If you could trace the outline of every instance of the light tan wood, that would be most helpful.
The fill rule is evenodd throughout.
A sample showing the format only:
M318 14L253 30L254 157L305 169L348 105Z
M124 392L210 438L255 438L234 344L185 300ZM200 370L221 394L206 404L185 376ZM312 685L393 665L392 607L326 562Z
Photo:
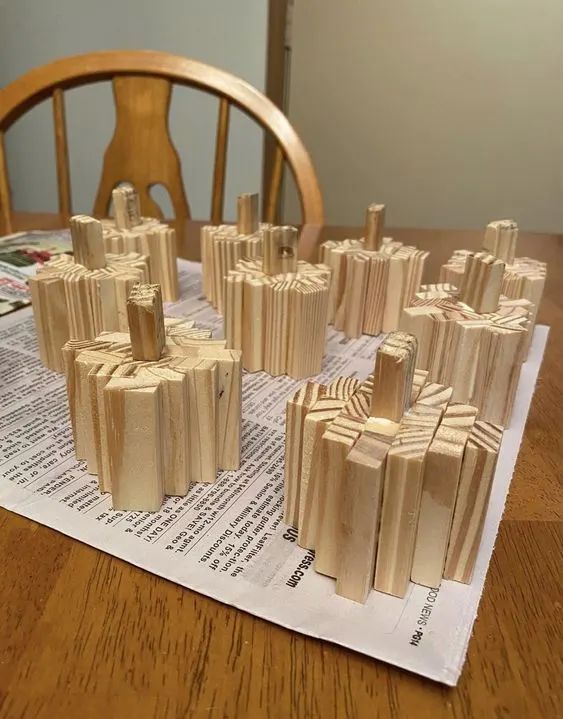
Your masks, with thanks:
M265 278L252 277L244 281L241 276L233 277L228 281L237 282L243 282L242 330L241 335L242 344L238 347L234 342L229 341L229 346L245 350L243 354L245 369L251 372L258 371L264 367L265 315ZM232 322L236 322L236 304L234 311L230 314Z
M127 300L127 312L131 343L132 355L134 360L149 361L155 361L160 359L165 343L164 319L163 314L162 295L159 285L139 284L134 286Z
M367 250L375 250L379 249L383 235L385 220L385 205L379 204L372 204L367 207L365 226L365 245Z
M38 340L40 359L44 365L59 373L64 371L64 365L61 353L61 348L69 337L69 327L64 280L59 277L53 277L47 278L43 281L36 277L29 277L28 284L30 289Z
M228 346L242 349L244 368L250 371L264 370L273 375L287 374L295 378L306 378L319 374L325 349L330 278L330 269L323 265L312 265L289 256L295 236L293 228L263 228L264 247L268 246L268 268L281 270L280 274L265 274L261 257L242 259L237 262L235 269L229 271L224 283L224 325ZM216 257L214 271L218 272L221 261ZM214 250L218 255L218 242L215 238ZM225 245L229 246L234 242L226 238ZM295 272L285 271L294 268Z
M327 386L324 391L308 411L303 424L302 441L302 453L298 521L298 544L304 548L315 549L318 530L318 523L321 501L320 492L323 485L322 468L322 438L325 431L342 410L359 385L359 381L353 378L339 378Z
M371 380L367 380L350 399L340 413L331 423L322 437L319 476L321 480L319 491L319 513L316 543L315 570L332 577L337 577L339 562L339 548L341 544L341 533L340 516L342 504L342 488L346 457L363 431L368 416L371 391Z
M460 289L459 299L478 313L496 312L498 308L505 268L505 263L492 255L484 253L469 254L466 261L464 273Z
M365 299L368 286L368 281L370 265L370 258L368 254L354 253L348 260L347 265L345 297L346 295L345 311L345 315L343 323L343 330L346 336L350 338L356 338L361 336L364 325Z
M106 267L106 262L103 239L102 226L99 221L91 217L83 215L75 215L70 220L70 227L73 251L75 262L91 270Z
M514 257L518 230L515 224L511 221L501 221L492 224L487 228L485 245L491 253L498 252L504 257L512 258L505 268L501 291L503 295L510 299L525 299L532 303L530 310L530 327L527 339L524 346L524 356L528 354L538 311L542 298L546 280L547 266L545 262L525 257ZM440 281L449 282L460 287L463 281L467 260L472 254L469 250L456 250L446 263L440 269ZM501 228L506 222L507 228Z
M371 254L370 261L370 267L365 298L364 319L362 331L366 334L377 335L381 333L382 329L386 289L388 280L389 262L389 257L379 253Z
M411 575L413 582L434 588L439 587L442 579L465 446L477 415L477 408L468 405L450 404L447 408L426 454L420 509Z
M72 211L71 206L71 188L68 145L66 125L66 119L63 90L60 88L55 88L52 93L53 109L53 118L55 134L55 153L57 176L57 182L59 190L58 197L58 203L59 211L64 218L69 219ZM0 166L0 175L2 171Z
M377 335L382 331L388 332L398 329L402 309L407 306L419 288L428 252L418 250L412 246L406 246L388 237L381 237L384 207L379 205L373 205L368 208L366 216L366 238L360 240L328 241L322 244L320 250L320 259L332 269L332 279L328 317L336 329L344 332L348 338L357 338L362 333Z
M41 266L31 283L35 325L39 339L40 357L47 367L58 372L63 371L62 347L68 339L93 339L104 330L127 330L126 298L133 284L148 281L148 266L145 258L133 253L121 256L107 255L103 261L107 263L103 268L90 270L78 264L68 255L59 255ZM79 219L73 232L78 247L83 256L81 261L91 264L100 264L102 255L99 251L99 243L89 244L92 238L89 234L93 229L95 241L99 240L98 224L88 224L88 218Z
M247 193L240 195L237 199L237 230L239 234L246 235L251 235L257 232L259 228L259 198L258 193Z
M190 86L217 95L222 102L220 117L224 119L226 104L240 107L274 138L277 148L266 216L274 216L286 159L293 174L300 198L303 220L316 226L323 223L323 203L317 179L310 157L286 117L271 101L243 80L219 69L191 59L155 51L122 50L118 51L104 51L63 58L32 70L0 90L0 133L8 130L17 119L56 89L62 90L113 78L117 121L114 136L106 152L103 171L93 212L99 216L107 216L111 193L114 187L124 180L131 181L139 192L143 215L161 217L160 210L150 195L149 189L152 184L163 184L169 192L178 227L190 216L189 205L183 186L180 163L168 131L168 115L172 84ZM8 190L9 180L0 158L0 209L3 228L8 228L12 216ZM213 201L215 209L220 207L214 193L221 188L221 181L214 185Z
M392 332L379 347L376 354L373 391L371 398L370 415L374 417L384 418L399 423L403 415L410 405L417 352L417 342L415 336L402 332Z
M103 391L107 383L120 364L119 359L101 365L94 371L90 371L88 375L88 392L93 428L93 439L96 455L96 466L100 492L111 492L111 472L109 466L108 429L106 423L106 418ZM76 439L77 429L74 425L73 434Z
M517 328L492 327L485 333L481 346L482 355L476 378L473 396L478 403L479 411L479 418L505 427L509 426L516 391L520 375L524 339L526 334Z
M192 321L173 318L154 323L151 318L149 330L160 327L165 336L165 345L155 360L146 359L146 341L139 360L134 359L132 341L134 333L106 332L94 341L70 341L64 346L63 354L67 380L67 390L77 457L87 460L89 472L97 474L101 491L113 491L109 452L114 438L106 416L105 389L111 379L119 380L119 387L125 391L130 385L134 388L157 385L160 389L161 415L160 421L164 491L168 495L185 496L192 481L214 482L219 469L239 469L240 463L242 366L240 352L225 349L225 340L210 340L210 330L198 330ZM141 301L135 305L136 310L147 304L150 311L158 309L158 292L150 287L137 289L134 294L141 295ZM129 487L134 481L134 464L120 468L122 482ZM142 441L143 426L140 418L139 430L133 421L128 428L131 442ZM135 316L132 324L139 324L139 318Z
M264 273L268 275L276 275L297 272L297 255L298 233L296 228L291 226L282 226L278 227L271 227L264 231L263 244L263 263L262 268Z
M292 399L288 401L286 408L285 435L284 501L283 515L285 523L296 528L299 526L299 521L303 449L304 422L309 411L319 397L323 395L326 386L309 381L296 392Z
M161 426L163 453L164 495L185 497L190 487L192 477L190 462L190 440L192 426L189 413L189 403L185 400L189 394L187 373L177 370L172 366L159 366L152 363L140 368L137 375L139 379L158 380L161 390L162 413Z
M441 284L440 289L422 292L425 298L417 296L412 301L413 306L402 311L401 328L415 334L419 342L418 366L428 369L430 380L453 387L453 400L474 405L480 408L480 419L508 427L510 422L514 397L522 363L526 357L530 341L531 303L525 299L509 300L501 296L496 313L478 313L458 299L456 291ZM464 253L464 263L470 253Z
M148 256L150 263L150 280L161 285L163 300L167 302L179 300L176 233L174 229L154 218L141 217L140 212L139 195L130 183L114 189L112 193L115 219L106 219L102 221L105 251L113 253L135 252Z
M112 192L113 207L116 226L120 230L129 230L141 224L142 220L140 208L139 196L134 187L130 184L126 184L115 188Z
M244 278L239 275L225 277L225 288L224 295L227 306L233 310L225 314L225 338L227 341L227 346L237 350L243 350L242 338L243 334L243 304Z
M221 315L224 311L224 302L225 284L229 273L237 268L240 262L249 260L262 255L263 234L268 225L261 224L255 234L241 235L235 225L204 226L201 230L200 241L202 260L202 280L203 290L206 297ZM239 199L244 205L245 201L242 195ZM240 323L240 313L235 320ZM259 269L257 264L254 269Z
M457 496L443 578L467 583L471 582L482 535L495 470L503 432L502 427L488 423L476 421L471 431L464 454Z
M369 418L362 434L347 456L345 463L342 492L343 501L341 511L340 543L336 584L336 594L364 604L373 585L376 553L378 540L381 503L387 454L399 427L398 423L383 418Z
M563 406L553 400L562 387L560 301L563 236L520 232L518 251L550 262L550 271L538 320L552 327L508 498L469 647L466 665L457 688L448 688L331 643L291 632L180 586L6 510L0 510L0 552L2 556L0 623L9 662L3 666L4 703L16 717L34 711L48 716L83 712L83 698L68 691L68 686L86 686L96 676L96 692L90 696L91 706L114 716L134 712L138 719L152 719L166 701L168 714L207 713L237 717L263 714L265 705L284 719L290 706L296 715L332 717L352 713L359 716L398 714L449 719L453 716L558 716L561 712L559 667L553 641L560 629L561 570L558 559L561 543L560 470L563 460L558 431L563 422ZM392 230L403 242L433 249L426 268L430 282L456 247L481 248L483 230ZM16 215L14 229L57 227L58 219L50 215ZM362 228L325 227L321 239L361 236ZM192 224L182 255L196 260L199 225ZM130 693L132 666L134 673L146 672L146 692ZM149 652L146 643L155 637L168 653ZM167 621L156 611L146 611L156 604L166 607ZM279 666L292 666L294 673L279 672ZM232 673L232 681L222 681L226 668ZM35 641L38 625L43 633L41 642ZM194 665L202 667L201 675L193 672ZM106 641L113 632L116 643ZM37 561L38 545L43 561ZM92 582L99 575L107 580ZM86 635L87 643L76 641Z
M518 237L518 225L512 220L500 220L489 223L487 226L483 243L483 249L487 251L508 265L510 265L514 262Z
M442 409L418 403L407 411L401 420L398 431L388 452L386 466L374 585L375 590L401 597L405 596L410 580L420 505L426 455L442 416Z
M401 311L403 305L401 299L406 289L408 267L402 253L396 252L390 256L387 283L387 290L385 296L385 305L383 315L381 328L383 332L389 332L398 329Z
M112 491L112 505L114 509L145 511L158 511L164 498L164 476L162 435L162 401L160 384L141 379L135 380L111 377L104 389L105 420L107 427L110 480Z
M218 463L218 448L216 424L217 418L217 411L215 399L217 395L218 375L218 366L216 361L211 359L198 359L188 371L188 381L189 393L192 400L189 404L189 421L192 428L190 446L192 474L192 481L210 483L215 482Z
M224 470L239 470L241 459L242 392L242 361L240 352L229 349L221 349L211 346L207 343L201 345L198 349L198 356L203 360L212 360L216 362L216 386L215 415L217 454L217 468Z

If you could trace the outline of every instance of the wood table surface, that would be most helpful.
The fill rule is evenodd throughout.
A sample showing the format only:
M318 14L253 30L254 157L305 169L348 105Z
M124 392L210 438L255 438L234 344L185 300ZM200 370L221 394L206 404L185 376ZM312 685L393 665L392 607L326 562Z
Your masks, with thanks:
M561 321L563 294L563 236L522 233L518 253L549 261L548 282L538 321L551 325L551 333L462 676L456 688L448 688L332 644L297 634L185 589L17 515L0 509L0 550L3 564L0 578L0 717L34 719L38 717L126 717L133 719L176 717L339 717L457 717L562 717L561 614L561 432L563 425L563 337ZM432 251L427 280L436 280L438 266L458 247L478 248L483 232L404 229L387 233ZM18 228L59 226L57 217L19 215ZM197 257L197 223L190 223L182 241L182 255ZM322 239L360 236L358 228L322 228ZM318 233L309 227L309 251Z

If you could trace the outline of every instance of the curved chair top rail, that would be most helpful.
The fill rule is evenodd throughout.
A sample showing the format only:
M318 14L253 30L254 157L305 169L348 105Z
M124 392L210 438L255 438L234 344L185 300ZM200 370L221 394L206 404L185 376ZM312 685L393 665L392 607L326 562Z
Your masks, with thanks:
M67 57L57 60L28 72L0 90L0 142L4 132L21 116L34 106L57 91L101 81L111 80L119 75L145 75L164 78L175 84L197 87L226 99L247 114L255 118L262 127L272 134L298 182L302 213L304 222L314 224L322 224L324 219L322 198L311 159L301 140L284 114L263 94L244 80L223 70L189 58L156 51L138 50L112 50Z

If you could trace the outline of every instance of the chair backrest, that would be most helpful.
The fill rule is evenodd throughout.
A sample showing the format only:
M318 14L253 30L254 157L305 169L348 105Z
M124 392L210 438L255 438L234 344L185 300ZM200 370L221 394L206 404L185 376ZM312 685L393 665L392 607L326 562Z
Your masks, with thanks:
M180 159L169 135L168 115L173 84L195 87L218 96L219 100L210 219L215 224L222 223L227 159L230 107L234 105L255 119L274 139L276 147L271 178L266 193L264 221L276 221L285 160L291 169L300 198L303 222L316 225L323 224L323 202L315 171L306 149L286 117L269 99L245 81L222 70L191 59L160 52L128 51L105 51L64 58L34 69L0 90L0 223L8 233L11 229L11 202L4 141L5 133L17 119L37 104L50 96L53 104L59 212L65 218L72 214L71 189L64 98L64 90L101 81L112 80L116 109L116 125L113 137L105 153L102 175L94 206L94 215L103 216L108 214L112 189L123 181L131 182L139 192L142 212L147 215L161 217L161 211L150 195L150 186L161 183L168 190L177 220L190 219L190 211L182 179Z

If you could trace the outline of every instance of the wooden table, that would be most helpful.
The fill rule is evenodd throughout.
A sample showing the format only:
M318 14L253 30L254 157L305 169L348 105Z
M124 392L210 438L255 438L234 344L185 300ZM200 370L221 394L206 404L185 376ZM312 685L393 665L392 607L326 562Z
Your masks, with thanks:
M560 489L563 365L561 310L563 295L563 235L524 235L518 252L549 261L549 277L539 320L552 326L546 353L465 666L458 688L450 689L328 643L299 635L187 590L7 511L0 510L0 550L3 564L0 580L0 717L34 719L38 717L159 717L324 717L468 717L561 717L561 666L557 656L561 649L561 494ZM428 280L455 247L478 247L483 232L397 230L388 234L433 251ZM181 252L191 258L197 255L197 225L189 225ZM326 227L322 238L358 237L360 231ZM34 226L57 226L57 220L40 215Z

